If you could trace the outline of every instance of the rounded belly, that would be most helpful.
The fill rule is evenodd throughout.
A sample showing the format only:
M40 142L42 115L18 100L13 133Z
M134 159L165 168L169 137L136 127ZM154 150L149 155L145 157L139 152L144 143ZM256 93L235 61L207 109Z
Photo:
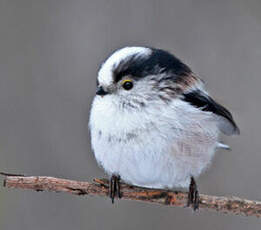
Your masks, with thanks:
M147 137L147 141L144 140L140 141L134 138L128 141L120 138L100 136L101 137L92 138L92 144L96 159L109 175L115 174L121 176L122 180L128 183L139 186L155 188L163 188L188 187L191 176L197 177L209 164L212 158L214 151L214 143L211 143L203 148L201 144L199 148L193 147L189 154L178 148L178 144L171 145L168 143L174 143L167 140L161 140L159 137L156 142L152 137L151 139ZM195 155L193 151L198 151Z

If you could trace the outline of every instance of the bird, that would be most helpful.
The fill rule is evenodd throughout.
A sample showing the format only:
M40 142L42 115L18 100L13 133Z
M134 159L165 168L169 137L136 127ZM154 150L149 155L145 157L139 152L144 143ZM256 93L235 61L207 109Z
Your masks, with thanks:
M120 180L132 185L148 188L163 189L173 189L177 188L188 189L188 203L194 210L198 210L200 200L196 180L211 164L214 154L218 148L228 149L229 147L219 141L221 133L228 135L239 134L240 131L229 111L210 96L206 89L204 81L193 72L189 67L173 54L165 50L149 47L130 46L121 48L113 52L102 64L98 72L97 81L97 89L91 107L89 119L89 125L92 149L99 166L103 168L110 178L109 195L113 203L115 197L121 198L120 185Z

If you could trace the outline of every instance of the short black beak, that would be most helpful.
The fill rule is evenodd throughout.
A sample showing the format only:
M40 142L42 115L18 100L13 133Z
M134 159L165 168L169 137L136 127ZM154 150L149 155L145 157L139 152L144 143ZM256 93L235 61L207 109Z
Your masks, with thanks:
M105 91L102 86L98 86L100 87L97 87L96 94L97 95L103 96L109 93Z

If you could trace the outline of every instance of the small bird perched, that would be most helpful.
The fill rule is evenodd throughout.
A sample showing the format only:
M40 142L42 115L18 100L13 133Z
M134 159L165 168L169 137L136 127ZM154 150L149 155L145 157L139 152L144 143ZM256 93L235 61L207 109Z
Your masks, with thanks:
M205 90L203 81L194 74L190 68L173 55L163 50L144 47L125 47L114 52L102 65L98 74L96 95L92 105L89 124L91 135L91 143L96 158L98 162L110 176L110 196L113 202L115 196L120 197L120 188L119 179L133 185L151 188L164 188L168 189L179 188L188 188L188 207L191 203L194 209L198 209L199 197L195 180L210 164L216 148L230 148L218 142L220 132L228 135L239 134L239 130L230 112L225 108L213 100Z

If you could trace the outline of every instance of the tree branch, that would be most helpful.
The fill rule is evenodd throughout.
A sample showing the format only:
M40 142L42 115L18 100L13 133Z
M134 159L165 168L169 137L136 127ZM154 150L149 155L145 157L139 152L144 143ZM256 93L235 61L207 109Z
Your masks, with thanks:
M96 195L104 197L108 197L108 180L104 179L94 179L94 183L70 180L51 177L39 176L29 176L1 173L0 174L5 176L4 182L4 186L8 188L25 189L29 189L37 191L43 191L64 192L76 195ZM142 201L143 202L159 204L180 207L186 207L187 201L187 192L162 190L156 189L150 189L133 186L122 183L121 184L122 199ZM252 216L261 217L261 202L242 199L235 197L220 197L200 194L200 201L199 208L204 209L213 210L224 213L228 213L236 215Z

